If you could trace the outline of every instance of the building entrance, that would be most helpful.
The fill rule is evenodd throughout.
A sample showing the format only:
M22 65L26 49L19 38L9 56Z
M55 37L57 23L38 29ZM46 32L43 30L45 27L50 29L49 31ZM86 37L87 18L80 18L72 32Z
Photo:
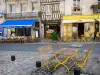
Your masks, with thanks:
M80 39L83 34L84 36L84 23L78 23L78 36Z

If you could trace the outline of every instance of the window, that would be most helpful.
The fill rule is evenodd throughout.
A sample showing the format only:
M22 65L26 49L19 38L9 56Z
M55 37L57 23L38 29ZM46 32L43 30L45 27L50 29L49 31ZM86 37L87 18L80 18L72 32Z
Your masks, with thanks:
M32 11L34 11L34 3L32 1L31 5L32 3Z
M100 11L100 7L98 7L97 10Z
M50 5L46 5L46 15L52 15L52 9L51 11L52 6Z
M26 10L26 4L22 3L23 4L20 4L21 13L25 12Z
M45 11L44 8L46 6L42 5L41 10L43 13Z
M15 11L15 5L13 4L11 4L9 5L10 9L10 13L14 13Z
M80 0L74 0L73 4L74 2L73 7L73 11L80 11Z
M98 0L98 4L100 4L100 0Z
M42 20L45 20L45 14L42 14Z
M57 4L56 7L57 11L59 11L59 4Z
M53 4L52 9L54 12L55 10L55 6Z
M91 31L90 30L90 25L92 24L88 23L85 23L84 28L85 32Z

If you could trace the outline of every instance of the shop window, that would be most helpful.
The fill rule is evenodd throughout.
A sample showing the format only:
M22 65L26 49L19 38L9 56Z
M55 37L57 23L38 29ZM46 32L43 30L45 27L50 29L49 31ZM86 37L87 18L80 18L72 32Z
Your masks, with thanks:
M90 30L90 24L89 23L85 23L84 28L85 32L91 31Z
M13 4L9 4L9 7L10 13L14 13L15 11L15 5Z
M77 24L73 24L73 33L77 33L78 29L77 28Z
M11 36L15 36L15 28L10 28L11 30Z

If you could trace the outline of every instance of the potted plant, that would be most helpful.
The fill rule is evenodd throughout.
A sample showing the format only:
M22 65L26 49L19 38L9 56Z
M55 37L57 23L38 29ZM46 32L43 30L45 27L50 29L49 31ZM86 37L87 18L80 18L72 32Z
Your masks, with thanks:
M56 31L55 31L51 33L51 39L55 41L59 40L58 39L58 35Z

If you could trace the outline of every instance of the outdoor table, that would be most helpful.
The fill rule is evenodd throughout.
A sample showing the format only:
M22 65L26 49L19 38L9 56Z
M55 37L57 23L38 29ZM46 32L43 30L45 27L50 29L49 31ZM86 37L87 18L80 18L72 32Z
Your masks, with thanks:
M58 64L57 64L54 69L55 71L57 67L61 65L62 65L67 69L68 73L69 71L68 65L65 65L65 64L68 60L73 59L76 54L77 54L78 50L78 48L61 48L59 49L55 52L56 56L59 55L63 55L65 58L65 60L61 61L56 57L55 56L56 60L57 62L58 60Z

